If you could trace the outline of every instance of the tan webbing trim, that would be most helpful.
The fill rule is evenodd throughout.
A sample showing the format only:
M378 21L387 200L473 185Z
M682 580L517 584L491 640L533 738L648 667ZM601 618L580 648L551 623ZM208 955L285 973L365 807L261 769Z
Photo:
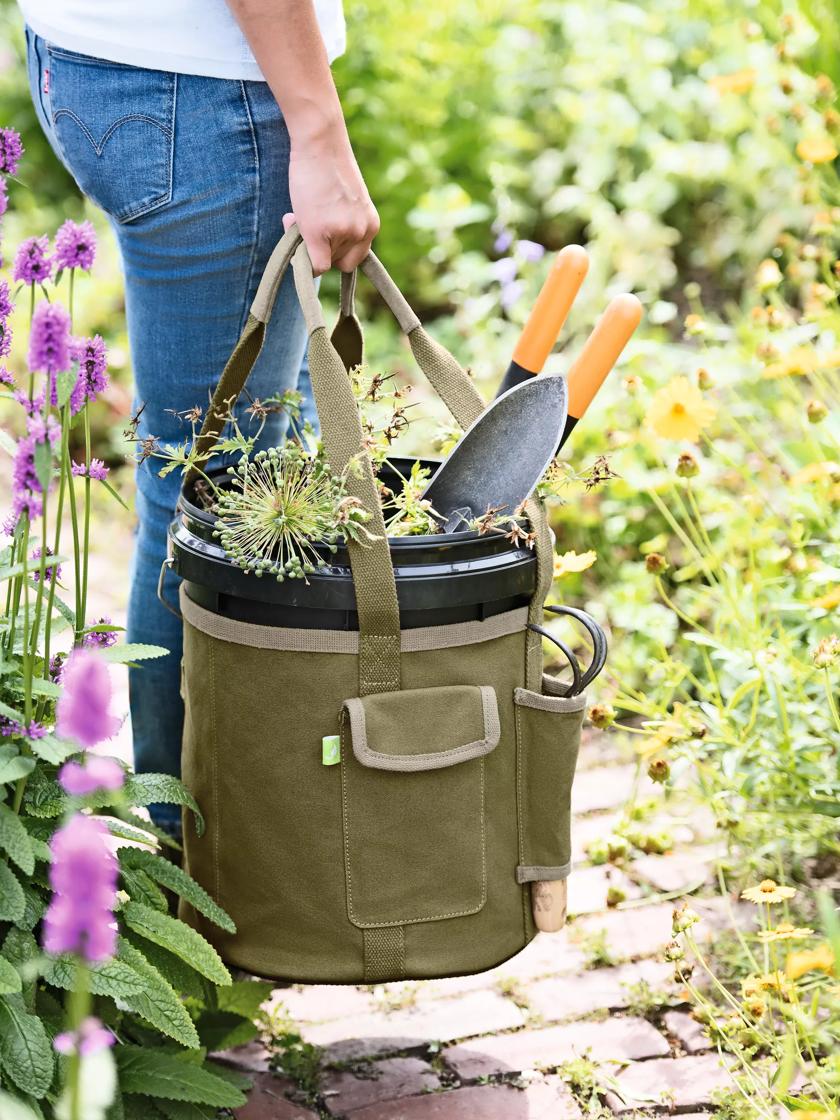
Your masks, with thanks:
M553 882L567 878L571 870L571 862L558 866L551 866L517 865L516 870L516 880L519 885L530 882Z
M267 325L270 320L279 287L293 254L303 240L297 226L293 225L283 236L269 258L250 309L251 316Z
M583 710L586 704L586 694L582 693L570 697L554 695L536 692L517 687L514 691L514 702L517 706L557 713L574 713Z
M402 331L408 334L420 325L420 320L411 308L375 254L371 251L359 267L382 296L385 302L394 315Z
M215 639L249 647L281 651L356 655L359 650L359 631L317 630L273 627L226 618L208 610L193 601L180 585L180 606L184 620L197 630ZM484 620L404 630L400 633L400 648L402 653L421 652L476 644L523 631L527 618L527 608L522 607Z

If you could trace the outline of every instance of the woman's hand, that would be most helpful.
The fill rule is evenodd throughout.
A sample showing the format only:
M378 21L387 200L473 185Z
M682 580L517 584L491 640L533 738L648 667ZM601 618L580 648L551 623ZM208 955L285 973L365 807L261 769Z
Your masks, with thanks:
M292 141L289 178L293 213L284 216L284 228L296 221L307 247L315 274L319 275L334 266L345 272L352 271L367 255L379 228L379 219L354 156L342 122L337 134L313 143Z

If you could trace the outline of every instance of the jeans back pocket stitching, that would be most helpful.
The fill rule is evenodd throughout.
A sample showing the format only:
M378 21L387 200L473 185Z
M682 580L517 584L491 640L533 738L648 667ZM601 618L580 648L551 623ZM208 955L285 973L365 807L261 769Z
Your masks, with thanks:
M101 158L108 142L118 128L125 123L132 121L139 121L149 123L159 128L164 134L167 140L172 140L172 129L155 118L142 114L128 114L121 117L110 125L103 135L101 141L97 144L90 130L72 110L62 107L53 113L53 126L57 123L59 117L66 116L73 120L86 137L98 158Z

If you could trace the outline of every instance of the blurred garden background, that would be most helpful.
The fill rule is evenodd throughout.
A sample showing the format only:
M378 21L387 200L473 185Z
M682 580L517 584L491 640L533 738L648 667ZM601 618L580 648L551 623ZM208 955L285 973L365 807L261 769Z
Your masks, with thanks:
M354 146L383 223L376 250L432 331L470 370L490 397L556 250L573 241L587 246L593 264L550 369L564 369L612 294L633 290L646 306L643 326L565 449L553 517L557 541L555 598L590 610L610 632L611 658L591 700L593 725L616 728L615 748L639 767L636 791L609 832L590 841L590 862L619 868L638 854L667 851L674 841L668 817L702 804L717 845L716 888L731 899L771 879L756 905L763 932L744 934L734 920L695 975L694 1004L721 1050L736 1057L748 1092L719 1105L722 1116L771 1116L798 1084L802 1114L836 1116L840 1094L840 929L835 910L840 886L840 262L840 108L840 22L832 0L602 0L594 5L565 0L428 0L423 5L347 0L349 51L334 67ZM27 155L2 232L4 260L25 236L53 232L66 217L91 217L101 238L96 268L76 289L78 330L107 340L112 385L94 412L94 454L112 466L111 482L131 504L131 448L124 435L133 402L118 255L105 219L83 201L42 137L29 101L18 9L0 2L0 123L21 132ZM406 451L428 450L438 419L388 318L365 290L369 365L412 381L417 418L403 438ZM98 494L97 548L109 561L116 610L126 587L131 517ZM619 876L608 902L619 909L627 901ZM674 962L692 953L676 929ZM335 302L335 278L326 278L326 299ZM9 365L26 366L22 349Z

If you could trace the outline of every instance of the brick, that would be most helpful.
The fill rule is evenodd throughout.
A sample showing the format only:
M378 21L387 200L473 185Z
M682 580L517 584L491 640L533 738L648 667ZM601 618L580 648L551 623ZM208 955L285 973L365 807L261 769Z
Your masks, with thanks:
M324 1075L321 1087L330 1115L341 1116L372 1104L420 1095L425 1092L439 1089L441 1085L439 1077L428 1063L417 1058L407 1057L398 1057L371 1063L363 1069L363 1077L349 1071L330 1071Z
M419 1045L429 1041L449 1041L458 1038L523 1026L524 1017L520 1009L511 1001L492 991L476 991L444 1000L422 999L412 1007L389 1013L382 1011L310 1025L303 1025L303 1034L307 1041L331 1047L342 1041L373 1040L390 1040L390 1050Z
M621 814L614 812L610 812L578 817L573 820L571 829L572 855L573 864L577 864L587 861L587 845L594 840L602 838L613 833L621 818Z
M607 910L607 893L611 886L621 889L628 900L641 897L640 888L621 870L610 865L601 865L574 869L569 877L568 892L568 911L570 915L579 915Z
M292 1019L298 1022L310 1022L315 1023L369 1012L375 1010L375 1005L370 993L349 985L311 985L294 988L274 990L270 998L270 1006L275 1007L282 1005Z
M628 1060L657 1057L670 1053L665 1038L642 1018L627 1017L595 1022L583 1022L484 1038L446 1048L443 1052L444 1059L462 1079L469 1080L501 1073L519 1072L537 1067L553 1068L575 1057L587 1054L595 1061Z
M572 790L572 813L587 813L614 809L623 806L628 800L632 792L636 769L634 765L598 767L577 771Z
M653 961L643 961L638 964L629 964L614 968L601 968L566 977L551 977L531 983L524 990L529 1010L537 1014L544 1022L553 1022L587 1015L601 1010L626 1008L631 997L631 987L645 980L654 991L669 990L673 987L673 966Z
M517 955L493 970L496 979L510 977L520 978L542 976L550 974L577 972L585 967L586 957L580 948L571 942L568 928L555 933L540 933Z
M686 1012L671 1010L664 1015L664 1023L666 1030L676 1038L681 1048L688 1054L694 1054L709 1050L713 1047L703 1025Z
M713 1092L732 1086L733 1082L728 1072L721 1065L717 1054L694 1057L656 1060L629 1065L615 1077L622 1097L611 1091L606 1091L607 1106L617 1115L632 1113L638 1108L656 1105L679 1109L709 1107Z
M537 1079L523 1090L507 1085L490 1085L470 1087L392 1102L374 1105L348 1114L348 1120L537 1120L580 1120L581 1113L566 1087L558 1077Z
M627 870L634 878L645 882L657 890L666 893L670 892L692 890L709 881L713 874L712 864L721 849L714 845L703 845L659 855L643 856L633 861Z
M648 905L584 916L575 920L569 931L570 938L574 943L583 935L605 930L608 948L616 960L654 955L660 951L671 938L672 916L676 903L656 903ZM701 915L702 923L693 927L693 932L699 941L706 941L731 924L726 899L705 899L691 898L690 905ZM736 910L747 922L756 920L754 914Z
M284 1080L275 1078L269 1074L260 1074L256 1078L247 1103L233 1114L239 1120L318 1120L316 1113L309 1109L291 1102L283 1096Z

